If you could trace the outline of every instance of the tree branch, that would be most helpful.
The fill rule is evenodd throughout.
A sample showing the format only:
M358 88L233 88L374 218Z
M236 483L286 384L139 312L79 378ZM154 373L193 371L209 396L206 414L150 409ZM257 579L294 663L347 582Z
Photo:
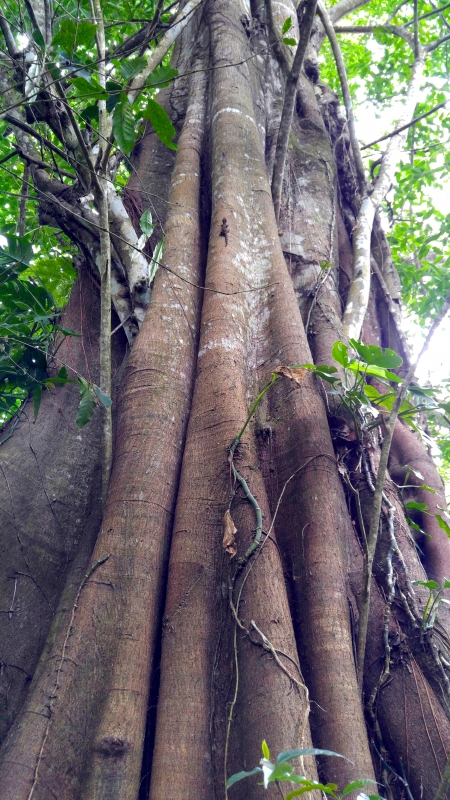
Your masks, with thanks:
M147 64L143 71L133 79L128 94L129 102L133 103L140 93L145 87L147 77L155 70L169 50L172 45L188 23L191 15L203 0L188 0L188 2L178 15L172 28L165 33L160 42L151 53L148 59Z
M448 34L435 41L425 47L426 52L428 53L432 52L436 49L442 44L449 40L450 40L450 34Z
M272 0L265 0L265 8L269 34L269 40L281 69L285 78L288 78L290 68L286 53L274 23L272 5Z
M412 119L410 122L395 129L390 133L362 147L361 150L364 150L378 143L388 139L403 131L407 130L418 122L434 113L441 108L443 108L450 100L450 99L439 104L428 111Z
M359 34L379 32L386 33L391 33L398 36L406 41L414 51L414 41L412 36L408 32L404 30L402 26L386 24L384 25L372 25L350 26L335 26L334 30L338 34Z
M435 9L429 12L418 17L419 21L436 15L449 8L450 8L450 3L447 4L441 7ZM412 19L407 22L403 23L405 27L414 24L414 19Z
M3 34L8 52L11 58L15 60L20 57L21 53L16 44L8 22L0 10L0 28Z
M98 176L94 172L94 180L96 203L98 208L100 228L100 258L99 269L101 277L101 309L100 332L100 388L107 396L111 398L111 246L109 226L106 166L104 172ZM112 462L112 419L111 406L103 405L102 452L102 503L105 508ZM99 84L102 90L106 90L106 75L105 62L106 50L103 18L100 0L91 0L91 12L96 22L96 37L99 60L98 65L98 76ZM106 101L100 98L98 102L99 118L99 134L103 142L108 136L109 130ZM86 157L87 148L80 131L80 137L83 142L83 149L88 165L92 167L89 153ZM71 120L75 130L79 130L76 121Z
M307 0L306 4L302 9L302 18L299 22L300 36L292 67L286 82L284 101L277 142L274 165L272 184L272 196L277 224L279 219L281 199L283 176L288 145L289 133L291 129L298 81L302 67L316 12L317 0Z
M350 338L359 339L369 300L371 271L370 273L371 235L375 213L390 187L395 175L395 171L406 136L404 125L410 120L415 108L424 67L424 58L423 53L421 49L418 56L414 62L401 121L403 125L398 126L404 130L390 139L370 196L364 198L359 211L353 235L353 275L343 317L343 325L345 334Z
M405 397L410 384L413 379L419 363L427 351L434 334L450 308L450 292L431 326L420 352L414 364L410 368L403 382L399 387L393 407L386 425L386 431L383 442L378 469L372 507L369 532L367 538L367 546L364 557L364 562L362 596L359 621L359 630L357 648L357 664L358 682L361 687L362 685L370 603L370 586L372 574L373 561L377 544L383 494L383 490L391 444L395 425L401 405Z
M343 17L361 7L368 4L371 0L340 0L336 5L329 9L329 18L332 23L333 24Z
M318 2L318 12L332 49L341 85L347 118L350 139L354 157L359 187L362 196L364 197L367 193L365 172L356 132L351 95L349 88L345 65L335 32L331 23L330 18L321 1Z
M39 141L43 145L51 150L63 159L70 164L70 159L66 153L55 145L48 139L18 117L9 113L3 114L3 119Z

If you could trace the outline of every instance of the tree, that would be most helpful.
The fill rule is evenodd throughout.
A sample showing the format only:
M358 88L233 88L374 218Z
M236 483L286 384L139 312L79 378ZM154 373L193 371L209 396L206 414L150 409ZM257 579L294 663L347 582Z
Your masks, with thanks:
M60 257L69 240L78 274L63 316L36 312L29 331L11 299L5 326L20 326L3 343L12 398L33 395L35 413L23 403L7 426L2 445L2 676L4 736L0 797L13 798L223 797L228 775L256 765L264 736L274 751L312 746L344 755L301 762L304 774L345 785L354 778L376 779L386 797L434 797L450 750L448 625L444 613L435 618L450 563L443 484L419 435L403 420L395 423L379 524L374 501L382 439L388 436L387 412L395 405L396 366L411 366L400 319L396 272L378 213L409 129L390 138L371 192L353 126L350 94L333 25L361 4L342 0L328 11L309 2L299 8L254 2L251 11L229 0L191 1L180 10L79 2L57 5L28 0L24 8L11 4L0 18L5 45L0 72L7 153L22 180L19 240L4 228L5 298L29 289L42 306L38 258L32 264L30 221L53 234L49 259ZM415 3L411 38L408 10L402 5L380 32L407 38L415 56L402 127L411 121L424 58L449 37L432 29L440 17ZM327 32L336 58L347 112L346 121L335 93L319 80L317 53ZM243 781L230 789L229 797L259 796L263 790ZM414 390L398 411L415 426ZM405 502L419 535L419 551L405 519ZM376 550L371 564L365 537L374 529ZM111 422L109 396L113 397L114 449L111 473ZM277 177L284 176L277 220L270 183L277 211ZM365 609L369 612L367 638L358 631ZM17 31L31 35L23 51L18 48ZM121 37L116 12L129 15ZM79 404L68 371L82 391ZM27 284L24 267L36 270Z

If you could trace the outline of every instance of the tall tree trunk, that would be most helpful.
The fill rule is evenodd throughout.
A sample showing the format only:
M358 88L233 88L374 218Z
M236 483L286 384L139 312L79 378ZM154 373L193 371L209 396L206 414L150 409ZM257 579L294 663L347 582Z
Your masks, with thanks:
M412 541L395 484L389 478L374 569L363 687L358 686L354 655L362 590L363 552L361 518L367 529L381 441L373 433L356 442L346 420L335 413L320 381L307 372L299 384L281 378L260 404L235 453L235 467L248 486L246 494L230 468L230 446L245 423L251 405L278 365L330 363L333 343L342 337L343 302L352 274L351 233L359 202L346 129L335 96L320 82L311 44L300 81L284 176L280 221L277 225L269 186L283 94L282 70L271 53L263 3L253 3L253 16L235 0L204 0L177 43L173 59L181 76L160 98L178 128L178 150L174 156L148 131L132 158L136 169L123 198L134 224L150 206L165 237L164 267L158 271L144 324L122 367L114 408L115 438L113 468L103 521L99 519L99 420L79 434L73 427L70 388L48 395L35 425L25 416L2 450L2 504L12 545L4 562L1 624L10 640L4 659L5 731L0 774L0 796L14 800L91 800L182 797L204 800L226 796L226 777L258 763L263 737L274 752L313 745L345 756L301 763L303 773L344 785L355 778L383 780L379 793L400 799L407 793L433 800L450 746L446 618L425 634L421 624L427 592L410 581L448 575L450 544L432 517L423 566ZM68 339L64 359L80 371L97 371L98 301L84 273L73 290L65 324L84 333L81 341ZM399 484L414 463L442 503L441 482L419 439L399 423L391 458L392 475ZM392 300L374 279L364 331L365 341L403 348ZM236 556L223 548L223 517L228 510L236 528ZM260 797L256 778L230 788L229 798ZM247 559L256 528L255 505L262 509L262 541ZM372 243L375 262L387 244L379 227ZM118 339L116 365L124 354Z

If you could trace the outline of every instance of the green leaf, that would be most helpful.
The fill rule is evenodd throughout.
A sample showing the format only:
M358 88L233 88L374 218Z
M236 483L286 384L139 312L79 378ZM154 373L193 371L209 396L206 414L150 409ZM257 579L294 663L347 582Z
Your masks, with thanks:
M135 121L131 109L131 105L127 97L126 93L122 92L119 100L114 108L112 129L118 145L125 155L129 155L134 145L135 139Z
M41 401L42 393L42 386L38 385L35 389L33 393L33 403L34 417L34 421L36 421L39 411Z
M122 85L114 81L110 80L106 82L106 88L109 94L106 103L106 108L108 113L112 112L119 100L122 89Z
M322 755L327 756L331 756L343 758L348 761L345 757L333 751L324 750L315 748L309 748L305 749L298 749L280 752L277 758L275 763L278 764L300 756L309 755L319 756Z
M94 104L89 106L80 112L80 116L84 121L90 122L93 120L98 121L99 114L98 105Z
M108 94L102 90L100 86L93 80L89 81L82 77L74 77L71 81L76 90L75 96L80 97L94 97L98 100L101 99L105 100L108 98Z
M392 350L387 347L384 351L381 347L374 345L366 345L354 339L350 339L349 343L358 354L362 360L366 362L367 364L391 369L396 368L402 365L403 359Z
M285 800L290 800L295 797L303 795L307 792L316 790L321 791L329 795L334 796L337 788L336 784L326 784L326 785L313 781L309 781L303 785L302 788L295 790L289 793L286 796Z
M68 374L66 366L62 366L58 373L58 375L57 377L61 380L67 381L68 379Z
M421 511L427 511L428 507L426 503L424 502L408 501L410 502L405 503L405 508L410 509Z
M445 532L450 539L450 527L446 521L445 521L441 515L437 514L436 513L435 517L437 521L440 528L445 531Z
M152 99L150 99L143 113L143 117L151 122L155 132L162 142L171 149L176 150L177 146L172 140L176 133L175 129L166 112L159 103Z
M376 781L369 779L357 779L348 784L341 793L341 797L344 797L351 792L357 789L364 788L367 784L372 783L376 784Z
M57 324L55 328L66 336L78 337L82 337L82 334L76 332L71 329L65 327L58 324Z
M390 381L399 383L403 380L396 375L381 367L369 365L357 360L352 360L347 364L347 368L354 372L355 374L362 373L376 377L384 381Z
M262 742L262 752L264 757L268 760L270 760L270 752L269 748L265 739Z
M297 42L294 38L286 37L283 38L283 43L289 46L296 46Z
M76 46L82 46L89 47L94 41L96 30L96 24L86 21L67 19L63 19L59 28L53 39L52 44L55 48L63 48L71 57Z
M154 227L152 223L152 218L151 209L149 208L143 213L140 219L140 227L143 234L150 237L153 231Z
M122 61L118 63L118 68L121 75L125 81L128 81L136 75L140 73L147 64L147 59L143 57L138 57L136 58L132 58Z
M31 244L26 237L21 237L5 234L1 236L7 240L7 245L0 244L0 276L4 281L5 271L8 267L14 267L14 272L17 275L28 267L33 256L33 252Z
M290 17L288 17L285 21L282 28L282 35L286 34L291 27L292 25L292 18Z
M247 777L258 773L261 774L263 770L259 767L254 767L250 772L242 771L236 773L229 778L226 785L227 789L242 779Z
M342 341L338 341L334 343L331 354L334 359L345 368L347 367L350 361L348 354L348 348Z
M32 35L33 38L40 48L45 49L45 42L42 34L40 30L38 29L34 29Z
M155 87L162 88L169 85L178 75L178 70L168 65L161 65L148 76L146 83L147 87Z
M110 397L106 394L102 392L102 391L98 386L94 384L93 389L97 397L104 407L111 407L112 403L112 401Z
M155 276L161 262L164 246L164 240L162 239L156 245L153 254L152 258L149 264L148 279L148 284L150 285L154 279Z
M412 585L418 585L423 586L429 589L430 591L437 590L441 589L441 588L440 584L433 580L430 580L426 581L412 581Z
M77 412L76 421L77 427L80 428L84 427L91 419L96 406L96 401L94 392L92 387L82 376L78 377L78 382L80 389L80 400Z

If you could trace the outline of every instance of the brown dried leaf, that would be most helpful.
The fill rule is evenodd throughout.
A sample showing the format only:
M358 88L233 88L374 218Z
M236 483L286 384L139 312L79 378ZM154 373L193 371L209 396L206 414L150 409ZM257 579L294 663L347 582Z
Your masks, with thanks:
M222 520L224 534L222 543L225 550L230 556L232 558L236 555L237 549L235 539L235 535L237 531L231 516L229 509L227 509L223 517L223 522Z
M305 376L308 371L306 368L291 367L283 366L279 366L274 370L274 372L293 380L300 385Z

